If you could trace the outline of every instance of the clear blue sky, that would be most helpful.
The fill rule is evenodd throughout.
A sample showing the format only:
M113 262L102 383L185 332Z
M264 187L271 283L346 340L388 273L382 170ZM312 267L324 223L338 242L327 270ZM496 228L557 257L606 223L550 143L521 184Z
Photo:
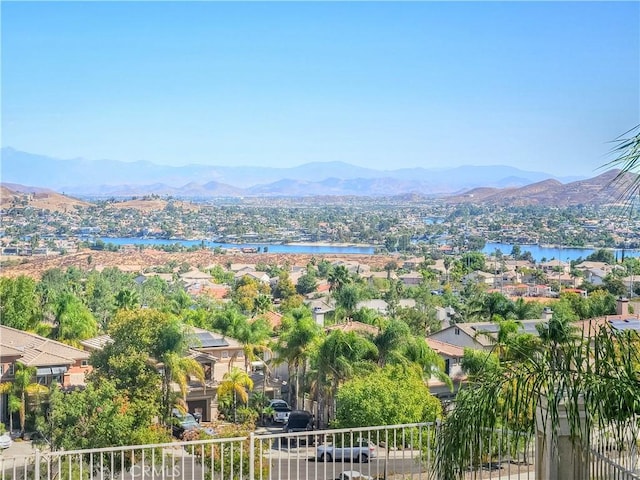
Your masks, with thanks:
M190 164L294 166L313 161L340 161L382 169L502 164L559 175L593 175L606 160L611 140L640 122L640 2L471 2L349 2L247 2L86 2L2 2L2 146L63 158L143 160L172 165Z

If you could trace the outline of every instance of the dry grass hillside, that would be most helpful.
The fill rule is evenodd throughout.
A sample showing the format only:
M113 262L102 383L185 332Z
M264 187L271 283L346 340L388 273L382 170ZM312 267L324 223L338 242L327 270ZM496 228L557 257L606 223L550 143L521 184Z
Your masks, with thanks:
M14 278L23 274L38 280L45 271L54 268L65 269L72 266L85 270L90 270L96 268L117 267L125 271L140 272L146 268L165 265L172 260L182 263L186 262L193 267L205 267L217 264L224 267L231 263L242 263L251 264L262 263L282 265L287 264L305 266L314 255L308 254L286 254L264 253L251 254L235 253L216 254L209 250L173 253L150 249L122 252L95 251L86 249L77 253L58 256L4 257L0 275ZM324 258L331 262L338 260L356 261L376 269L382 269L393 257L380 255L315 255L316 259Z
M30 189L30 187L12 188L6 184L0 187L0 208L7 209L14 207L30 207L38 209L62 212L71 211L77 207L88 207L92 205L87 202L71 197L57 193L51 190L36 188Z
M593 178L564 184L551 179L518 188L477 188L460 195L449 197L447 201L454 204L459 203L481 203L493 205L508 205L519 206L534 205L564 207L578 205L610 205L618 203L624 203L628 196L630 188L639 177L635 174L629 173L619 176L620 170L611 170Z
M161 211L165 209L169 202L165 200L157 198L142 198L119 202L115 202L109 205L111 208L124 209L136 209L144 212ZM186 211L196 211L200 208L198 205L184 201L173 201L173 206Z

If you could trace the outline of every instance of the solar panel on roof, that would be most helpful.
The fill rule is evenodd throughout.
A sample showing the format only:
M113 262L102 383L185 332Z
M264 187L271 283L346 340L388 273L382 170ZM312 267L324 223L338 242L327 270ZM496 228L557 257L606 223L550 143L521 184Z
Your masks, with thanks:
M229 343L223 338L214 336L208 332L203 332L195 334L199 341L192 347L206 348L211 347L218 347L229 346Z
M635 330L640 331L640 320L611 320L610 323L613 328L620 331L631 330Z

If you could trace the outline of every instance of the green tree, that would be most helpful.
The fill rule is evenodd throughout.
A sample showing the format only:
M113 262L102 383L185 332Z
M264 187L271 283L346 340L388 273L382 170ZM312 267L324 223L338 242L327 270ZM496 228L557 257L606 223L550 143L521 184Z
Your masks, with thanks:
M360 292L358 288L355 284L346 284L335 293L336 303L337 307L343 310L346 317L351 318L355 310L360 296Z
M33 330L41 320L42 316L35 281L27 276L20 276L14 279L4 277L0 277L0 324L23 330Z
M301 295L305 295L314 292L317 288L318 284L316 275L314 270L307 270L307 272L299 278L296 285L296 289L297 293Z
M330 287L330 293L338 292L347 284L351 282L351 278L348 269L343 265L336 265L330 272L328 276L328 280Z
M131 310L135 309L139 307L139 297L136 291L128 289L123 289L118 292L115 297L115 304L118 309L122 309Z
M237 407L238 399L244 404L248 404L249 391L253 389L253 382L247 372L235 367L228 372L224 374L222 381L218 388L218 396L220 397L231 396L233 400L233 405L234 423L237 419Z
M434 421L441 416L441 405L439 400L430 393L421 376L416 370L402 368L398 366L389 366L362 377L354 378L340 387L337 396L337 405L336 416L332 426L339 428L349 428L378 425L397 425L401 424Z
M98 383L88 382L85 389L66 394L58 388L53 389L49 399L50 421L43 424L44 429L50 439L53 448L70 450L92 448L99 448L146 443L157 443L170 441L167 431L155 428L151 424L139 425L137 411L126 394L111 382L104 380Z
M282 299L285 300L297 294L296 289L290 278L288 271L281 271L278 277L278 281L273 289L273 294L274 298Z
M14 377L12 382L5 382L0 384L0 394L7 394L10 402L10 410L19 412L20 429L22 434L25 432L26 416L29 405L28 399L31 397L36 397L35 403L39 405L38 397L48 392L47 387L34 382L36 374L36 367L28 366L17 361L14 365Z
M173 396L172 384L177 384L180 390L183 402L186 402L187 388L190 375L204 385L204 371L202 366L193 358L186 356L189 345L187 327L179 320L168 316L158 327L152 344L151 355L162 363L161 373L162 379L162 399L164 418L168 421L171 415L171 410L176 402Z
M325 411L328 406L329 416L334 416L335 396L341 384L357 375L368 374L375 368L370 359L376 358L377 350L374 344L355 332L345 332L341 330L334 330L324 339L312 357L315 381L313 387L313 392L318 404L318 416L317 420L320 425L325 425Z
M312 352L312 347L321 335L320 327L316 324L307 308L299 308L282 318L282 331L274 350L277 354L276 363L287 363L289 380L293 382L293 389L289 389L289 404L295 407L297 403L297 396L300 392L300 384L305 375L308 360Z
M91 312L81 301L78 297L71 293L63 293L58 299L55 311L55 318L56 326L54 330L54 335L58 340L76 343L80 341L97 335L98 329L97 323Z

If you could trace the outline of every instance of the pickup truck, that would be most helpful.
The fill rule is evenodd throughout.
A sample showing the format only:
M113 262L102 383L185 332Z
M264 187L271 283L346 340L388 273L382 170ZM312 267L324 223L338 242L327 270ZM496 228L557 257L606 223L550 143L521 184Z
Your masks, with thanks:
M275 399L270 401L270 406L273 410L271 419L273 423L287 423L291 410L288 404L283 400Z
M354 446L339 447L324 444L317 447L316 452L316 457L318 461L348 461L366 463L372 458L376 458L376 450L374 444L363 440Z

